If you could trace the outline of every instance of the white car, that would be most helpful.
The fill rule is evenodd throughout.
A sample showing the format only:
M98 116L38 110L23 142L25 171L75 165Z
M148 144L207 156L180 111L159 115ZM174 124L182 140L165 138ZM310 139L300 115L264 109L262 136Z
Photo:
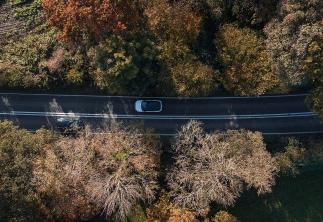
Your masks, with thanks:
M138 112L161 112L162 110L162 102L159 100L137 100L135 103L135 110Z

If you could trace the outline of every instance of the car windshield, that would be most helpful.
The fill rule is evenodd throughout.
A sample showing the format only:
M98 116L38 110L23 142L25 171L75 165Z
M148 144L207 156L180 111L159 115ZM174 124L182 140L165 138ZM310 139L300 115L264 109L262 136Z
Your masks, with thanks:
M161 107L161 106L160 102L156 101L143 101L142 104L142 110L145 111L159 111Z

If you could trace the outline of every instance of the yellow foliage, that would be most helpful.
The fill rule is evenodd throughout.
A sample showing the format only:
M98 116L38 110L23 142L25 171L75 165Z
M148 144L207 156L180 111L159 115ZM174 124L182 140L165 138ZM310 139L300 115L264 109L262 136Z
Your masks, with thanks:
M232 91L237 95L241 95L245 96L250 95L261 95L272 89L275 86L279 84L279 79L271 70L269 55L264 46L263 39L260 37L253 31L247 28L243 28L241 29L233 25L224 25L219 31L215 43L219 50L219 56L225 66L223 80L224 87L231 91Z

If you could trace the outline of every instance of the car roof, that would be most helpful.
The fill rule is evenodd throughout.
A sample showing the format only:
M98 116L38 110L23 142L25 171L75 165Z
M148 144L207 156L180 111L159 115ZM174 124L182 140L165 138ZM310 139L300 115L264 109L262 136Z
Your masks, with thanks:
M143 100L142 102L142 106L143 110L149 111L150 110L157 111L161 109L161 101L157 100Z

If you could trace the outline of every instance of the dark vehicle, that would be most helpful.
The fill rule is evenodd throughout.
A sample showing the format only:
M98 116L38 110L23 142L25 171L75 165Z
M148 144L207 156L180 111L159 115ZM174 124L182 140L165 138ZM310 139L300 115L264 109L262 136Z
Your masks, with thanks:
M135 103L135 110L138 112L161 112L162 110L162 102L159 100L137 100Z
M80 119L63 118L59 118L56 123L57 129L62 133L76 133L81 130L84 129L85 125L84 125L83 121L79 120Z

